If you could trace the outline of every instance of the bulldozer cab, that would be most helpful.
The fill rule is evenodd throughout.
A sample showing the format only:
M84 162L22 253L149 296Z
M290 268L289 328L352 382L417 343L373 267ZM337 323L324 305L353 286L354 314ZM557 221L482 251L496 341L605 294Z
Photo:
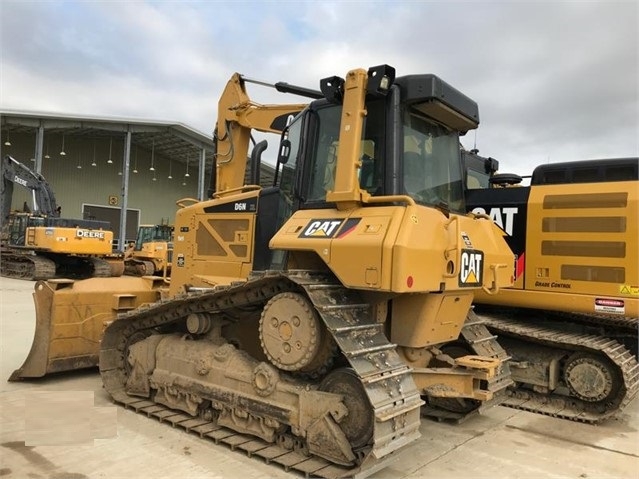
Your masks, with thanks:
M464 207L461 177L461 170L458 147L459 137L458 133L429 121L424 115L417 111L405 111L403 125L404 146L403 155L403 173L404 189L418 204L439 207L456 212L461 212Z
M402 104L397 111L391 114L389 110L390 97L384 97L366 102L367 111L359 146L360 153L357 173L357 178L360 189L372 196L407 195L420 205L442 207L457 212L464 212L463 193L458 131L438 124L410 104ZM290 124L287 130L287 154L281 157L278 167L281 171L279 186L287 209L281 216L287 217L291 210L321 208L333 203L327 197L328 192L334 190L342 110L342 105L319 100L314 102ZM393 142L393 138L402 138L403 142Z
M139 227L134 249L137 251L141 251L145 243L160 242L168 242L172 241L173 229L170 225L143 225Z

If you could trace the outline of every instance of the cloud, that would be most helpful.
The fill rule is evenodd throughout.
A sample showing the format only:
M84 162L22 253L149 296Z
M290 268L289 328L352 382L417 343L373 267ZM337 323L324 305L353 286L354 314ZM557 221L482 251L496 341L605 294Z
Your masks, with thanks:
M638 155L638 5L634 2L241 2L4 2L0 3L1 51L0 104L6 108L175 120L209 133L215 121L218 97L233 72L272 82L282 81L318 89L320 77L345 74L349 69L389 62L399 74L434 73L479 102L481 123L478 132L468 134L462 141L470 148L476 143L482 154L500 159L503 168L526 174L539 162ZM300 98L251 85L248 92L260 103L299 102Z

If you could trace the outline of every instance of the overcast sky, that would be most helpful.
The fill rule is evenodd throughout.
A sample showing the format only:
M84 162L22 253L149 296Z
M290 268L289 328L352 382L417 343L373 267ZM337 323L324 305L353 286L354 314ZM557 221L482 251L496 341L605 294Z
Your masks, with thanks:
M105 1L77 2L0 0L0 108L175 121L209 134L216 120L218 95L233 72L270 82L282 81L318 89L320 77L345 74L350 69L386 63L395 67L398 75L433 72L478 102L481 122L479 129L463 138L464 145L500 160L501 170L529 174L536 164L582 159L639 156L638 48L639 2L565 2L421 2L417 1L339 2ZM249 85L249 94L257 103L298 102L300 98Z

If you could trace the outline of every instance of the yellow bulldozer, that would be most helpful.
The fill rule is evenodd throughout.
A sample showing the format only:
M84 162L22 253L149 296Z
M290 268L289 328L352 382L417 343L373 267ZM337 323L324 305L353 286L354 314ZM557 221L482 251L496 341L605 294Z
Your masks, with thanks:
M476 290L495 292L512 284L513 257L499 229L484 215L466 214L458 136L478 126L477 104L433 74L396 77L394 68L383 65L322 79L319 92L278 82L274 88L314 99L307 105L258 105L249 99L244 86L252 80L235 73L220 98L215 136L216 149L212 199L206 201L182 200L176 216L173 259L168 289L151 277L126 279L138 282L124 299L120 279L79 281L72 283L41 282L36 285L37 327L53 331L69 319L69 304L83 301L72 321L91 321L87 309L106 312L92 324L107 324L101 341L99 366L105 388L115 401L148 416L160 417L197 434L207 436L313 477L364 477L383 467L419 436L420 413L425 400L430 410L461 417L498 401L511 382L505 352L470 310ZM266 142L256 144L251 154L252 185L243 183L252 129L281 133L274 186L259 187L259 164ZM461 339L473 354L456 357L446 346ZM131 309L115 317L114 301L126 299ZM145 292L156 293L159 300L146 305ZM28 377L22 370L15 378Z
M125 269L125 274L137 276L152 275L161 275L166 276L170 271L173 243L172 244L173 232L173 227L165 224L157 225L143 225L139 226L135 242L132 242L124 253Z
M530 186L521 186L522 178L517 175L497 173L499 165L494 159L480 157L476 152L464 152L468 190L466 198L469 211L488 216L504 230L507 242L516 256L513 287L501 289L498 294L487 294L482 291L475 295L476 310L513 359L510 363L515 384L505 405L575 421L597 423L618 413L636 396L639 389L638 338L639 312L639 158L614 158L546 164L536 167L530 177Z

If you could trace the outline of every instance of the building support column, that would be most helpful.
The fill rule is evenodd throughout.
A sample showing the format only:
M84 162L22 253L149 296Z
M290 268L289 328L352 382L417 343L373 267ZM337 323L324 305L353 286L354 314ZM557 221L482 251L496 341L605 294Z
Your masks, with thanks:
M44 138L44 126L41 120L38 128L36 133L35 156L35 172L41 175L42 167L43 148Z
M120 229L118 243L118 250L123 253L126 249L125 241L126 237L127 212L128 202L128 193L129 175L130 159L131 141L132 135L130 126L129 126L125 137L123 158L122 173L122 191L121 195L122 199L121 203L120 224Z

